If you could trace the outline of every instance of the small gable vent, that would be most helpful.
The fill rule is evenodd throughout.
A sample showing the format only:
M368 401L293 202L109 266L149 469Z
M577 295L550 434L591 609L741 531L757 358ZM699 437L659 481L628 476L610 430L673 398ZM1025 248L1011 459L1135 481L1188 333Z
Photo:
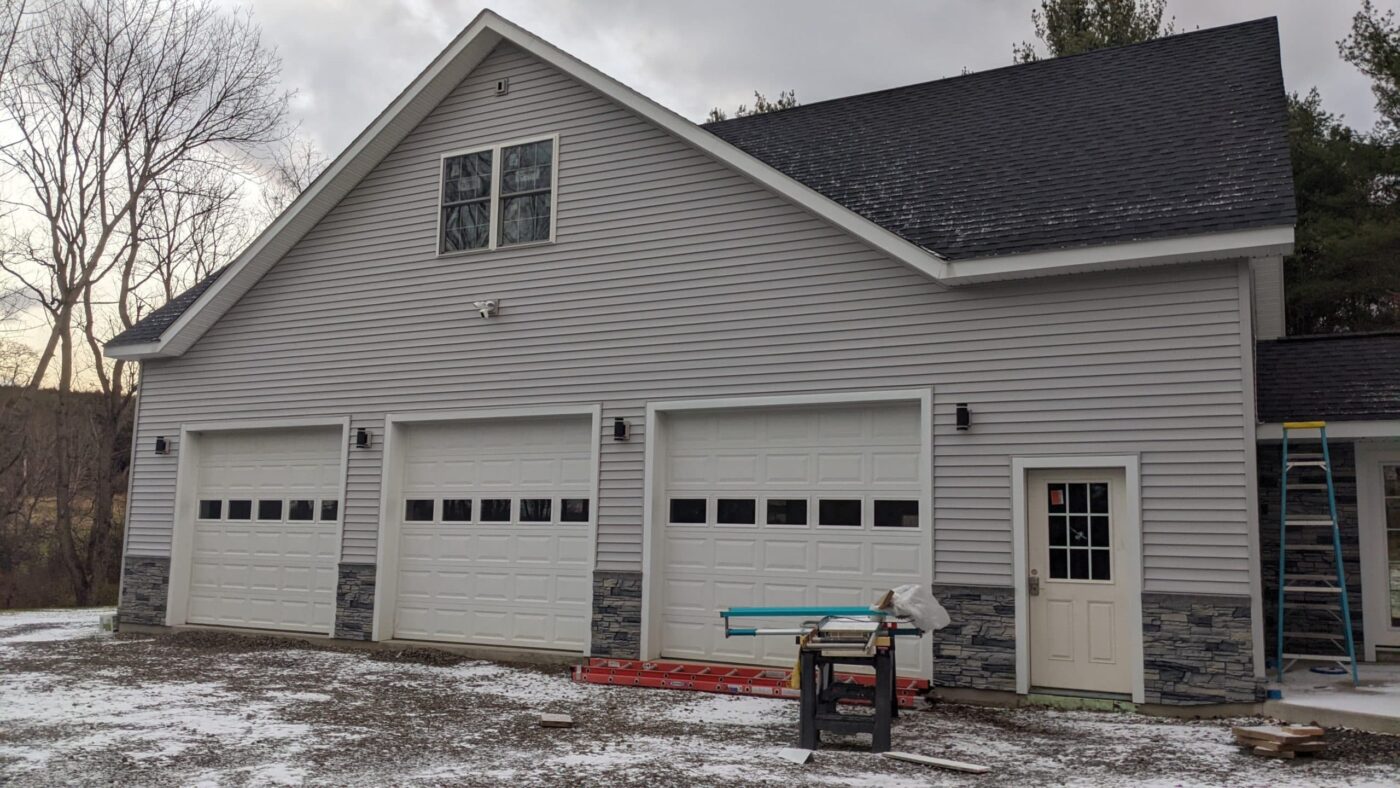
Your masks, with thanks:
M508 77L497 80L495 84L495 93L498 97L505 95L509 92L510 82Z

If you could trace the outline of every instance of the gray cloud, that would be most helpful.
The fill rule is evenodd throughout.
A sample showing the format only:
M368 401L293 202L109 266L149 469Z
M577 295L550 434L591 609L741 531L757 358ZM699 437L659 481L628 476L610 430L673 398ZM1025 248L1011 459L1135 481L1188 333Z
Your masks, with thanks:
M754 88L771 95L792 88L807 102L956 75L964 68L982 70L1010 64L1012 43L1033 38L1030 16L1036 0L840 2L833 0L708 0L704 3L675 0L572 1L500 0L489 4L497 12L688 118L700 120L712 105L727 108L750 101ZM295 111L304 128L330 154L338 153L478 12L483 4L445 0L251 0L266 35L281 51L288 86L299 91ZM1319 87L1327 107L1365 129L1375 122L1368 82L1337 56L1336 42L1345 35L1358 2L1303 0L1169 0L1179 31L1274 15L1280 18L1285 78L1290 91Z

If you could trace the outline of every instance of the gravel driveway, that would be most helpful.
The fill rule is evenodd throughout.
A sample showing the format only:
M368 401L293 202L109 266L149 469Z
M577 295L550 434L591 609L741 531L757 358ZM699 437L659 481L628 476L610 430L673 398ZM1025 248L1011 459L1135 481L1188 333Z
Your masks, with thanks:
M565 673L462 660L436 652L371 652L326 648L283 640L193 632L155 637L99 633L97 610L0 614L0 784L281 785L620 785L624 786L773 785L879 786L1072 784L1095 785L1394 785L1400 778L1400 739L1338 730L1325 757L1288 762L1243 755L1231 743L1227 722L1166 721L1135 715L987 709L948 705L905 715L894 731L895 749L982 763L994 768L988 776L965 776L872 756L855 739L821 749L806 767L778 761L774 753L796 739L796 702L573 684ZM573 729L540 729L537 714L548 711L573 714Z

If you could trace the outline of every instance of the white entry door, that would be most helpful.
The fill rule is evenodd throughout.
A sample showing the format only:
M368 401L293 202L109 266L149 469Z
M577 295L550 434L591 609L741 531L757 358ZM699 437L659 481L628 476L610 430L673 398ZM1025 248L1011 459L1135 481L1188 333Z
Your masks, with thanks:
M797 652L792 636L724 637L719 611L735 606L869 606L884 590L907 583L929 584L932 566L928 535L932 517L923 502L922 432L919 406L912 402L873 405L679 412L664 415L664 482L653 506L660 547L660 615L662 656L684 659L791 666ZM925 677L931 672L932 647L927 640L910 639L897 654L900 670ZM796 620L745 621L770 626L796 626Z
M334 619L344 435L341 427L204 433L197 436L196 502L187 619L191 623L331 634Z
M564 416L413 425L405 427L401 493L392 513L400 519L394 638L579 651L585 647L591 613L592 522L595 515L592 416Z
M1034 687L1118 694L1132 693L1131 638L1141 636L1127 625L1132 586L1127 580L1131 557L1124 548L1123 528L1131 527L1125 508L1125 482L1122 470L1031 471L1027 480L1027 506L1031 683Z

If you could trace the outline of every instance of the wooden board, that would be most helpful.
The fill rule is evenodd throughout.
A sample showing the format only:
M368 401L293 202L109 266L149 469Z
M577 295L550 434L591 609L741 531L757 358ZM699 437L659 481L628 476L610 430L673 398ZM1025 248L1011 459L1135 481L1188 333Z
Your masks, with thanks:
M1325 733L1324 729L1311 726L1259 726L1255 727L1236 727L1232 729L1236 737L1283 743L1310 741L1318 739Z
M1269 750L1259 747L1254 747L1253 751L1255 755L1278 758L1291 759L1296 758L1296 753L1288 750L1280 751L1275 751Z
M990 767L911 753L889 751L881 754L885 757L897 760L974 774L982 774L990 771Z

